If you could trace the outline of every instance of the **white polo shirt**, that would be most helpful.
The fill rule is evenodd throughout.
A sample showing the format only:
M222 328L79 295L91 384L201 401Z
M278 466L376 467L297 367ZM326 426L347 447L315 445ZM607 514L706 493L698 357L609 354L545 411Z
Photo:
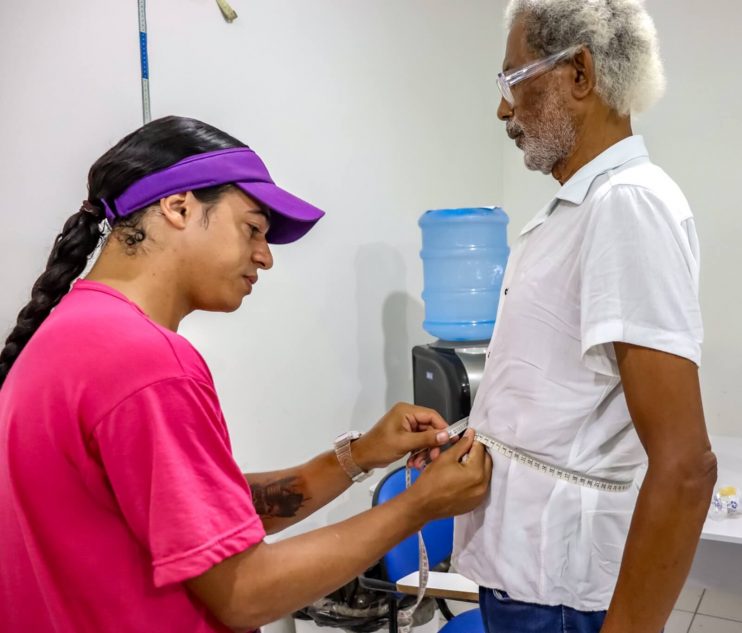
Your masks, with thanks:
M515 245L505 275L496 324L481 384L469 417L472 427L552 464L601 478L632 481L645 464L646 458L627 409L612 342L626 342L679 355L699 364L703 332L698 297L699 251L692 213L680 189L661 169L650 162L643 138L635 135L614 145L583 167L561 188L556 197L524 228ZM613 592L639 487L637 479L629 492L599 492L561 481L495 454L491 491L480 508L456 520L454 554L455 569L483 586L506 591L513 599L548 605L564 605L585 611L607 609Z

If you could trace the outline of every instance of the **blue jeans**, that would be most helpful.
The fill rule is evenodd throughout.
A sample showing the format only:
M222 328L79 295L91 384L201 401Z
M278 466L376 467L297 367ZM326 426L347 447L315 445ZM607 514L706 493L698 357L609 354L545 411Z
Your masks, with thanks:
M480 608L484 622L486 633L599 633L605 617L606 611L585 612L562 606L549 606L520 602L512 599L504 592L480 587Z

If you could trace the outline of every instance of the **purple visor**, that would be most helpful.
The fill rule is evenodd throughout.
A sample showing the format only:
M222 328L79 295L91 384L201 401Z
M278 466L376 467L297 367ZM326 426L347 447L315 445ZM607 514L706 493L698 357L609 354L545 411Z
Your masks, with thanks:
M114 200L112 205L103 199L107 218L112 224L118 218L125 217L172 194L226 184L233 184L257 201L271 210L270 228L267 235L268 242L275 244L289 243L297 240L307 233L324 214L321 210L276 186L259 156L252 150L245 148L235 148L194 155L160 171L148 175L133 184Z

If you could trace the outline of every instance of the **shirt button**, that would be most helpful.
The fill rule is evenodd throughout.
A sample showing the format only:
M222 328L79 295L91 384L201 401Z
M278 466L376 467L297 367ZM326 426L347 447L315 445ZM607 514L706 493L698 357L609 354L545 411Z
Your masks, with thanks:
M509 288L505 288L504 293L504 295L507 295L509 290Z

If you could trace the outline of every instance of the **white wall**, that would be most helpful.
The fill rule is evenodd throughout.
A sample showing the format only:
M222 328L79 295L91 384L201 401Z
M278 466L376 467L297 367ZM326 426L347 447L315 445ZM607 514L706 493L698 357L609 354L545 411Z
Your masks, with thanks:
M652 159L673 177L684 191L694 211L702 249L701 299L705 330L701 376L705 411L710 432L723 435L742 435L739 414L742 404L742 330L738 325L742 301L742 284L737 281L737 272L742 266L742 250L738 247L742 233L742 215L738 207L736 191L739 178L739 149L742 145L742 89L734 55L742 28L738 2L734 0L716 0L712 2L645 0L658 30L668 83L667 93L655 108L635 121L634 131L645 136ZM498 142L503 142L503 205L511 217L511 239L557 190L558 184L550 177L527 171L522 164L522 154L500 130Z

